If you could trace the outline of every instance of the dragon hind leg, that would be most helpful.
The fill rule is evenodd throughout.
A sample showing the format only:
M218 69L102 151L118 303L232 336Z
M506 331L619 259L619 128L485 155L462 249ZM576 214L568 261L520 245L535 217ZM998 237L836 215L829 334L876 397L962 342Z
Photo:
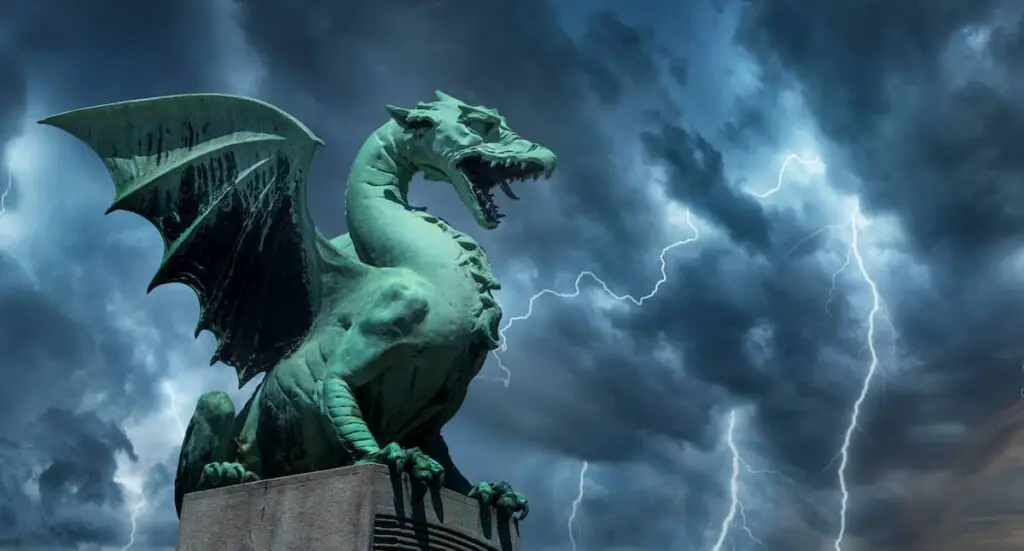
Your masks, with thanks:
M237 463L233 462L234 448L235 407L228 395L220 390L201 395L186 431L180 454L175 484L175 506L180 517L183 498L186 493L221 486L255 480L256 476Z

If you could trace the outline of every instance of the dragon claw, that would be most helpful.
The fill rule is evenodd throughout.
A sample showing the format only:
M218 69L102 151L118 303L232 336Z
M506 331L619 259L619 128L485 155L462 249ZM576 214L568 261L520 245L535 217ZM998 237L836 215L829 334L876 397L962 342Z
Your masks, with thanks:
M404 449L398 443L391 443L378 451L370 454L357 463L376 463L388 465L397 473L409 473L411 480L428 485L439 486L443 483L445 471L443 466L417 448Z
M386 465L398 472L404 471L408 453L396 443L391 443L386 446L368 454L356 463L359 464L365 464L374 463Z
M198 487L199 490L206 490L250 482L259 481L259 476L247 469L239 463L225 462L216 462L205 465L199 480Z
M506 482L499 482L493 483L481 482L474 486L468 494L470 498L475 498L484 506L494 507L501 516L508 517L517 515L519 520L525 519L529 512L529 504L527 499L521 494L517 492Z
M444 467L439 463L424 453L418 448L413 448L409 450L409 467L408 471L413 479L425 484L439 487L443 484L445 472Z
M486 504L490 504L493 491L493 489L489 483L481 482L473 487L469 492L468 497L475 498Z

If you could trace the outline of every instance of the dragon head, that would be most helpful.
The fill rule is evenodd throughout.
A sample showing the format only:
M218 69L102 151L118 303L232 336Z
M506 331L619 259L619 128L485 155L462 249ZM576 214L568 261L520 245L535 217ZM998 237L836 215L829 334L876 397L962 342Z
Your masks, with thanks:
M512 199L518 200L511 188L511 182L542 177L550 178L556 167L556 156L552 151L521 137L510 128L505 118L495 110L467 104L438 90L435 101L419 103L414 109L387 106L390 116L408 134L406 158L427 180L448 182L453 186L461 200L470 210L479 225L486 229L495 229L504 216L498 208L494 194L495 187Z

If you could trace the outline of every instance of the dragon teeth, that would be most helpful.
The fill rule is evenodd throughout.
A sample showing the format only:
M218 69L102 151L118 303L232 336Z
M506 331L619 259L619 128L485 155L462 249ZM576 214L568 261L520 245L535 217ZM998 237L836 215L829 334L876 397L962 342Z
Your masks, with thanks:
M516 200L520 200L513 192L508 182L501 182L499 185L504 194L511 199Z

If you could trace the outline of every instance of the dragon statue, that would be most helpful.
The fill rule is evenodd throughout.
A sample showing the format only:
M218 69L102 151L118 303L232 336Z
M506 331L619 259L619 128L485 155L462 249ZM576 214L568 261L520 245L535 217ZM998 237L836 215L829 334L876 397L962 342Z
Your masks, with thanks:
M175 482L175 503L180 516L183 495L193 491L368 462L383 463L425 485L442 486L478 499L508 516L526 517L528 501L504 482L470 484L453 464L441 431L461 407L469 384L499 341L500 307L491 293L499 288L483 250L472 238L406 200L410 181L417 172L430 181L448 182L482 228L495 230L503 217L494 198L496 188L515 200L511 182L552 176L557 159L551 150L518 136L496 110L465 103L438 90L436 99L410 108L386 106L391 119L371 134L358 152L348 177L345 211L349 233L328 240L314 226L307 208L307 177L314 152L324 143L299 121L278 108L255 99L219 94L192 94L142 99L75 110L41 120L76 137L99 155L113 180L115 197L108 211L127 211L142 216L158 229L166 249L149 289L172 282L192 287L201 303L196 335L207 329L218 339L211 365L219 361L235 368L240 389L261 372L266 375L239 413L225 392L208 392L199 399L183 440Z

